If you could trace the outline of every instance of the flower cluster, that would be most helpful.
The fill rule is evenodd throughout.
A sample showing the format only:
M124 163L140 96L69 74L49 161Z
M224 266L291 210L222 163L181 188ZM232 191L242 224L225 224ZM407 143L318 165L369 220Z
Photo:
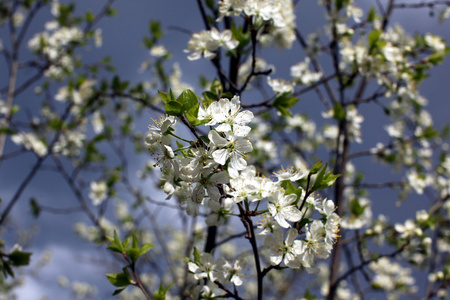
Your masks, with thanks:
M230 282L239 287L243 283L242 279L246 277L244 272L246 269L246 264L242 260L238 259L233 262L228 261L222 257L218 258L215 262L211 254L207 253L201 253L197 252L195 261L188 262L188 268L190 272L194 274L194 279L199 280L205 278L209 279L213 282L217 280L220 282Z
M38 33L29 41L28 46L32 52L43 55L47 59L54 64L45 72L48 77L60 78L63 73L70 72L74 69L74 60L67 48L76 43L81 43L84 38L84 33L79 27L60 27L57 22L50 22L45 25L47 30L41 33Z
M232 34L230 30L224 30L223 32L219 32L215 27L211 30L193 34L192 38L188 42L188 48L183 51L188 53L192 52L188 57L189 60L195 60L199 59L203 57L207 59L213 59L216 55L218 49L222 47L227 50L231 50L235 49L238 45L238 41L232 38Z
M253 18L253 24L260 25L257 39L264 45L278 44L281 48L290 48L295 38L294 27L295 29L295 15L293 9L293 4L291 0L279 0L275 1L267 0L255 0L251 1L237 0L223 0L219 2L219 16L218 21L227 16L238 16L242 14Z
M252 112L241 109L239 95L230 99L224 98L199 107L197 117L202 124L210 128L208 133L192 143L175 135L176 118L172 116L163 116L150 127L144 142L155 158L162 172L163 189L169 196L176 195L180 202L186 204L186 210L189 215L198 216L203 209L207 215L205 220L208 226L220 226L225 223L239 205L256 205L260 210L254 215L261 215L260 234L266 236L264 244L272 265L278 265L282 263L291 268L304 268L310 272L316 272L315 261L329 256L338 236L341 218L334 212L336 208L332 200L323 200L303 188L298 183L309 173L296 171L292 168L282 169L271 177L266 177L258 174L255 167L247 162L246 155L254 149L248 137L252 127L248 126L254 116ZM235 285L243 284L239 273L241 269L239 262L231 263L221 258L215 261L210 253L202 253L198 252L194 261L189 262L189 269L197 280L207 278L212 281L231 282ZM178 149L172 149L170 135L190 144L185 147L178 143ZM321 217L315 220L314 212Z

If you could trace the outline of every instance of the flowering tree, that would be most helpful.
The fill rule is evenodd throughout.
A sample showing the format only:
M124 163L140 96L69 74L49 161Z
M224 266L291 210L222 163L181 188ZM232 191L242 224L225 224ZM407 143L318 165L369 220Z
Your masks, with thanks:
M14 209L23 201L35 178L56 175L58 185L64 184L71 199L62 206L50 206L37 196L28 200L34 217L44 218L50 214L80 214L84 217L73 226L77 235L95 245L100 245L105 261L98 266L115 289L106 291L124 299L209 299L220 298L247 299L363 299L367 296L393 299L408 298L415 294L425 299L446 298L450 279L450 230L450 159L447 129L434 128L431 114L426 109L427 101L418 90L435 65L439 65L450 51L441 37L428 33L409 34L399 25L390 24L394 10L428 9L439 12L442 21L450 15L450 1L375 1L366 11L351 0L322 0L317 7L325 14L324 27L309 29L297 25L296 14L302 9L300 1L234 0L197 0L196 4L205 27L190 35L185 51L189 61L209 60L215 72L201 76L201 84L194 88L183 82L177 62L170 69L171 54L162 43L162 24L152 20L144 44L150 51L151 58L142 64L142 71L152 74L151 81L131 82L116 72L110 59L90 61L87 49L102 46L101 19L115 15L113 0L106 0L102 9L78 14L74 3L45 0L9 0L0 2L0 22L5 35L0 52L6 62L1 92L0 160L2 175L16 168L23 172L9 193L1 196L0 225L9 230L14 223ZM34 247L23 240L11 248L9 237L1 244L2 292L11 298L20 276L25 276ZM275 78L275 67L266 61L266 49L274 46L291 54L290 78ZM78 298L94 298L100 287L60 277L59 282ZM391 212L392 202L411 211L411 202L418 197L428 201L406 218ZM38 15L50 11L52 18L41 31L30 30ZM299 97L309 98L320 119L297 112L303 109ZM381 126L366 134L365 119L376 117ZM147 132L133 125L150 116L154 117ZM149 162L138 166L136 160Z

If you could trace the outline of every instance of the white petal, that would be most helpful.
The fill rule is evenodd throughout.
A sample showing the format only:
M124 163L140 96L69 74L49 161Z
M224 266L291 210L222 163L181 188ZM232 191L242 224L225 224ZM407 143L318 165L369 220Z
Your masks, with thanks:
M290 205L291 204L297 200L297 195L295 194L290 194L283 197L281 197L279 203L283 205L284 206Z
M282 254L277 254L279 255L274 255L272 256L271 254L270 259L271 264L275 266L280 264L282 260Z
M335 208L334 202L331 200L327 200L324 206L324 212L325 212L327 216L329 216L334 212Z
M277 213L274 217L274 218L280 226L284 228L288 228L292 226L287 222L286 221L283 216L279 213Z
M244 139L236 141L235 146L237 150L243 153L247 153L252 151L253 149L252 145L250 141L246 139Z
M208 135L208 137L212 144L216 146L222 146L227 144L228 142L225 138L221 137L217 131L213 130L211 130Z
M231 159L230 166L235 169L238 170L243 170L247 167L247 163L246 161L241 155L236 153L237 152L233 152Z
M227 123L224 123L220 124L220 125L216 127L216 131L221 132L230 132L231 130L231 126Z
M229 183L229 177L227 173L225 172L220 172L212 175L210 179L210 182L214 184L220 184Z
M234 126L233 124L233 132L236 136L240 137L244 137L248 135L248 134L251 130L252 129L248 126L239 125L235 124Z
M226 149L221 149L214 151L212 154L214 161L219 164L224 165L229 156L229 151Z
M288 230L286 240L286 244L288 245L292 245L294 241L298 235L298 233L296 229L294 228L292 228Z
M235 123L237 123L243 125L249 123L254 117L253 113L250 111L246 110L246 111L239 112L235 119Z
M300 220L302 216L301 212L295 207L293 206L287 206L282 209L282 213L284 217L285 218L290 221L292 222L296 222Z

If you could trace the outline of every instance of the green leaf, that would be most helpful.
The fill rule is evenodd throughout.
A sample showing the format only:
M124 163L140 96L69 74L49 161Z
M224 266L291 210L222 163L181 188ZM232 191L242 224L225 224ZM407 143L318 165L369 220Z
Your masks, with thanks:
M33 253L23 252L17 250L8 255L10 261L13 266L24 266L29 265L30 261L30 258L32 254Z
M177 140L176 139L176 143L178 148L178 152L179 152L184 156L182 157L187 157L188 155L188 154L184 148L183 150L184 146L184 145Z
M206 0L206 4L209 9L214 9L215 1L213 0Z
M236 26L235 22L234 22L231 24L231 28L232 34L235 39L239 41L238 50L245 48L251 41L251 31L247 30L245 33L242 26ZM243 53L245 51L244 49Z
M163 31L162 33L160 22L152 20L150 20L149 26L149 30L152 35L155 39L160 39L163 35Z
M349 5L350 1L351 0L335 0L336 6L336 8L338 11Z
M314 191L318 190L318 189L321 184L327 168L327 162L325 165L320 171L315 179L314 186L313 184L313 189Z
M192 126L197 126L205 124L209 122L209 120L199 120L197 117L200 104L197 102L192 108L185 112L186 119L187 119Z
M370 23L374 22L376 18L377 15L376 14L375 7L373 6L372 5L367 15L367 21Z
M190 90L188 88L186 91L185 89L177 99L176 102L181 103L183 112L185 112L191 110L197 103L198 105L198 100L196 94Z
M325 175L320 184L317 188L316 190L319 190L324 189L330 186L335 182L337 178L341 176L340 174L333 175L331 172L331 171L326 174Z
M290 180L285 180L281 182L281 186L285 191L285 193L286 195L295 194L297 197L296 203L298 200L302 193L302 189L300 188L296 188L292 183Z
M352 215L356 216L357 217L361 216L364 212L364 211L367 206L368 205L361 205L357 198L354 198L354 199L350 201L350 208Z
M15 131L9 128L2 127L1 129L0 127L0 134L11 135L15 133Z
M196 264L200 264L201 258L201 254L199 250L195 247L194 248L194 254L193 252L194 257L194 261Z
M149 243L145 243L145 245L144 243L140 249L140 255L144 255L145 254L154 247L154 245Z
M375 48L377 47L377 44L382 34L382 31L380 30L374 29L369 33L368 38L369 52L370 52Z
M341 121L346 117L346 111L342 106L342 105L336 102L333 109L333 116L336 120Z
M173 98L168 94L159 90L158 91L158 92L160 96L164 103L168 103L170 101L175 99L171 99Z
M166 112L168 115L179 116L182 114L182 104L178 102L172 100L167 103L166 102L165 108Z
M123 245L118 236L116 230L114 230L114 238L108 237L107 236L108 240L113 244L109 246L106 248L109 249L109 250L123 254L125 252L123 246Z
M95 16L92 11L91 12L90 10L86 12L85 17L86 21L89 23L94 21L95 17Z
M137 236L133 231L132 236L132 248L139 248L139 241Z
M429 126L425 128L421 135L421 137L428 139L431 139L439 136L439 132L432 127L433 126Z
M285 190L285 194L293 194L296 189L296 187L292 184L290 180L283 180L280 185Z
M119 288L114 291L112 295L115 296L113 295L117 295L120 294L124 289L125 291L126 287L121 287L123 288Z
M427 61L434 65L438 65L442 63L444 61L445 57L446 54L443 52L437 52L427 57Z
M108 273L110 274L106 274L106 276L109 282L115 286L118 287L125 287L131 284L132 284L132 282L129 277L124 273Z
M127 254L130 259L133 263L137 263L136 262L140 256L139 248L128 248L126 251Z
M288 109L292 107L298 102L299 98L295 97L291 97L289 92L282 94L275 99L273 105L283 116L292 117L292 113Z
M40 214L41 210L39 205L34 197L33 196L30 200L30 204L32 212L32 215L36 218L38 218Z
M320 161L316 163L311 169L309 173L310 174L312 175L317 173L320 169L322 166L322 161Z
M15 276L13 271L9 263L10 262L4 261L2 259L2 268L1 268L3 273L5 277L8 277L8 275L12 277L14 277Z
M129 237L126 237L124 241L122 242L122 246L125 251L127 249L129 245L131 240L131 236L127 236Z
M110 6L109 5L106 9L106 15L109 16L113 16L117 14L117 11Z
M201 94L205 97L202 99L201 100L202 102L205 107L208 107L212 102L216 101L216 95L213 93L209 91L206 91Z
M165 289L161 280L160 284L159 289L155 291L155 293L153 295L154 299L157 300L166 300L165 295L172 285L174 285L174 283L172 283L168 286Z

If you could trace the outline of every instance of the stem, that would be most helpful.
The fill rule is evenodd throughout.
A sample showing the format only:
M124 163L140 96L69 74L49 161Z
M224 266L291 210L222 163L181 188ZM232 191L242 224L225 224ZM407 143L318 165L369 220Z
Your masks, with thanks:
M262 300L263 290L263 272L262 274L258 249L256 240L253 227L253 223L250 216L249 217L241 203L238 203L238 207L240 212L241 220L243 224L247 230L247 235L246 237L249 241L251 245L254 256L255 265L257 276L258 295L257 298L258 300Z
M45 159L52 154L54 144L57 142L62 133L62 129L56 132L56 133L52 141L47 149L47 154L41 157L39 157L37 161L25 179L24 179L14 195L1 215L0 220L0 225L2 225L5 220L13 207L17 202L25 189L40 168ZM66 110L62 118L61 118L63 122L69 117L72 106L73 105L69 105Z
M180 137L175 134L171 132L168 133L173 136L174 136L174 137L179 139L185 142L190 143L192 142L190 141Z
M141 281L139 276L136 270L134 261L130 265L130 267L133 273L134 279L135 277L136 282L134 285L140 288L140 289L148 300L153 300L153 299L147 292ZM125 254L123 254L126 260L128 261L130 259L126 259L129 257Z

